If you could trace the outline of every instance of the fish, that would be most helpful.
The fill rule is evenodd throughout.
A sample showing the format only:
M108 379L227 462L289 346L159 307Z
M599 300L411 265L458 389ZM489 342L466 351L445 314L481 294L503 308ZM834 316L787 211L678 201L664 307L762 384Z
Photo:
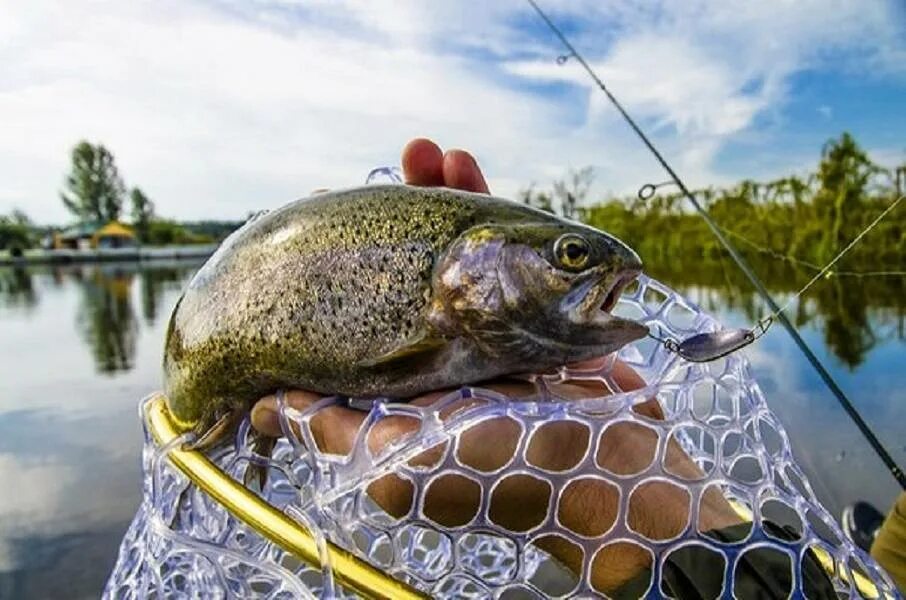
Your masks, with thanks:
M541 372L586 359L606 355L647 334L645 325L610 314L622 291L641 272L642 262L633 250L611 234L507 199L444 188L428 188L395 184L367 186L316 194L253 219L228 237L189 282L172 313L166 334L163 365L164 387L169 413L180 430L197 433L197 447L207 447L226 437L255 401L280 389L301 389L358 399L384 397L404 400L428 391L477 383L506 375Z

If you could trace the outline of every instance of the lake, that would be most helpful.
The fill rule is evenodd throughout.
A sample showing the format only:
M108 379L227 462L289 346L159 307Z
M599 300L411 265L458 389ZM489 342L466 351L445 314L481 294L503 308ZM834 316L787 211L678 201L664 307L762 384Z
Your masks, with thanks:
M0 598L97 598L113 564L120 539L139 504L141 432L137 406L141 398L160 387L160 360L167 319L184 284L199 266L198 261L0 269L0 458ZM837 278L821 283L790 311L804 336L899 464L906 465L906 351L903 283L900 279ZM886 511L899 487L784 332L778 325L747 352L765 395L791 437L795 453L820 499L837 517L846 504L864 498ZM652 273L681 290L727 324L745 326L760 312L759 303L731 269L672 269L663 264ZM784 300L806 277L771 265L757 265L780 300Z

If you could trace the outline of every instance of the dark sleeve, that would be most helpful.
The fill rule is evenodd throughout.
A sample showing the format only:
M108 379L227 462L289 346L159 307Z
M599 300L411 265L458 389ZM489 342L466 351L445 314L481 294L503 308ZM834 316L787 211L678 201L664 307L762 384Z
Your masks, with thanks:
M698 546L692 546L672 553L664 565L662 590L654 590L682 600L714 599L720 596L724 584L723 561L713 552ZM726 584L732 586L732 593L741 600L788 599L792 586L790 560L777 551L755 549L745 554L736 568L735 580ZM803 591L808 599L836 599L837 595L828 576L810 550L804 556L802 566ZM645 593L652 572L648 569L620 588L612 597L621 599L638 598ZM725 529L708 532L706 536L722 541L734 541L744 538L751 524L740 524ZM796 539L787 529L766 522L765 527L774 536L780 539ZM793 560L793 573L799 578L798 567Z

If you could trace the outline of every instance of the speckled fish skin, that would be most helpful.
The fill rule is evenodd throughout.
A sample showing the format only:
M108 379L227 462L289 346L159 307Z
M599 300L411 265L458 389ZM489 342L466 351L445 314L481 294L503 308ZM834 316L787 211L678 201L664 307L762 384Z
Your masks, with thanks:
M410 397L422 392L477 382L506 374L536 372L607 353L646 334L644 326L611 316L600 309L606 297L633 279L642 266L637 255L620 241L597 230L505 199L447 189L393 185L363 187L321 194L294 202L252 221L228 238L190 282L170 318L163 365L169 409L181 427L203 433L223 414L247 409L255 400L284 387L357 397ZM570 273L557 265L552 244L565 233L581 235L590 248L588 269Z

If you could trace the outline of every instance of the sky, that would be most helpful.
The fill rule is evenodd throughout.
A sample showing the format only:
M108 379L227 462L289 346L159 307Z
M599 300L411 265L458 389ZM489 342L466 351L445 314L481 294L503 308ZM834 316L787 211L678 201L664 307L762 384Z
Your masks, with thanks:
M19 208L44 225L72 221L59 199L72 147L83 138L112 150L127 186L138 186L154 200L159 215L181 219L234 219L305 196L314 189L358 186L373 167L398 164L400 149L413 136L429 136L445 148L467 148L479 159L494 194L511 197L532 182L545 187L572 168L594 167L594 195L631 193L647 182L665 180L662 171L573 59L558 65L563 50L526 3L520 1L190 0L57 2L0 0L0 215ZM561 27L690 185L727 185L745 178L761 179L803 172L816 164L822 143L847 129L883 165L906 163L906 8L898 0L772 0L768 1L682 0L641 3L624 0L540 0Z

